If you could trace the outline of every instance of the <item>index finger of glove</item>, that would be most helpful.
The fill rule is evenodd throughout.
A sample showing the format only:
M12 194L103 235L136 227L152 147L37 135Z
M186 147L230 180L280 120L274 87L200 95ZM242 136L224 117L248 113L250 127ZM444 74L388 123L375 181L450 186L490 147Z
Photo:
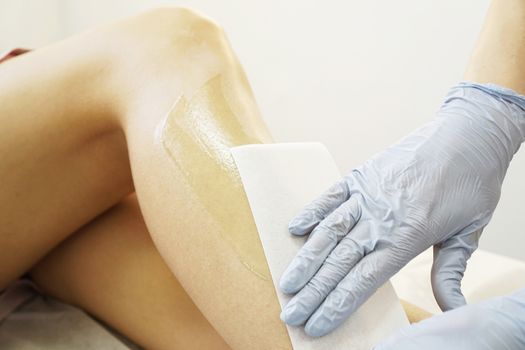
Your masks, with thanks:
M321 195L302 209L301 212L292 219L289 224L289 233L296 235L304 235L309 233L323 220L331 213L342 204L348 200L350 196L347 181L342 179L333 185Z

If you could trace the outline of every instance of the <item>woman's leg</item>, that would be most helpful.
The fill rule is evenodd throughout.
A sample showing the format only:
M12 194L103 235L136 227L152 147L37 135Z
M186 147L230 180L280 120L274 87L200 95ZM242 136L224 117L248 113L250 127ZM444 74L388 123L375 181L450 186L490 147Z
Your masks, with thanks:
M221 29L208 20L191 13L182 14L187 25L177 27L175 17L181 14L160 11L143 17L142 31L129 39L145 38L137 42L139 54L126 64L141 68L137 78L142 84L130 84L129 100L135 102L123 119L123 123L128 142L134 181L141 209L150 233L160 253L181 284L199 308L230 346L236 349L287 349L292 348L285 328L279 317L280 309L251 213L234 163L229 152L230 146L271 141L241 67L233 54ZM129 33L138 23L130 23Z
M133 190L124 134L118 125L116 105L113 92L110 56L92 36L84 35L10 60L0 65L0 290L25 272L47 252L74 231L116 203Z
M124 334L146 349L228 349L227 345L197 308L165 264L152 242L142 218L135 195L129 197L78 231L57 247L34 268L30 274L33 280L47 293L66 302L79 306Z
M488 10L483 27L469 62L464 76L465 80L482 83L494 83L512 89L521 94L525 95L525 0L493 0Z
M82 35L9 61L0 67L0 117L8 137L0 139L2 155L1 221L0 247L9 253L0 255L0 282L4 285L18 276L60 241L132 191L123 130L127 140L140 204L153 239L167 264L204 315L233 348L291 348L285 327L279 319L280 310L258 237L244 193L228 151L229 146L246 143L267 142L270 138L260 117L245 77L222 32L214 23L188 10L166 9L150 12Z

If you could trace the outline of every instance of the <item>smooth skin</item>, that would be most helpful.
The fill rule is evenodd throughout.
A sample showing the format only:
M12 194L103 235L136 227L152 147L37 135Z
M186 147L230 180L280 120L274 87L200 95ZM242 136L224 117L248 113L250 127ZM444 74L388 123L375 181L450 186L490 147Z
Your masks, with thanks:
M223 32L214 22L190 10L175 8L165 8L151 11L74 37L5 62L0 67L0 117L4 132L0 142L0 179L0 242L3 252L0 256L0 290L29 270L56 245L119 202L136 188L141 209L154 242L167 265L193 301L229 346L235 349L291 349L285 326L279 320L280 309L272 283L254 274L243 265L229 243L215 233L214 223L205 213L196 220L194 208L188 205L191 195L166 152L157 142L155 130L180 95L189 96L218 73L228 81L231 103L242 108L238 119L231 121L234 129L250 132L262 142L271 141L257 108L242 69L231 50ZM146 322L134 328L144 335L125 334L139 341L156 332L159 322ZM205 184L212 197L218 188L211 176ZM77 300L78 305L92 305L95 314L97 301ZM163 344L140 344L162 349ZM111 309L103 318L112 322ZM231 198L240 202L246 198Z
M144 223L135 195L130 195L115 206L79 230L57 247L30 272L30 276L44 292L66 302L80 307L129 337L136 343L147 349L230 349L227 345L198 309L169 269L155 247Z

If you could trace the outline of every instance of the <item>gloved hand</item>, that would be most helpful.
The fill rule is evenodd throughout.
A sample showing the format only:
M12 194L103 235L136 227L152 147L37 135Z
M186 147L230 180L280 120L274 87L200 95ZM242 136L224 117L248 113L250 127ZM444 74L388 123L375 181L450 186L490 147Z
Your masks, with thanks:
M479 303L458 308L430 318L402 329L375 347L374 350L418 350L422 349L429 350L455 349L468 350L518 350L525 349L525 289L510 295L496 298Z
M481 232L490 219L499 199L501 186L509 163L525 137L525 98L510 90L489 85L462 83L450 91L434 120L372 158L359 168L355 169L309 205L289 223L289 231L295 235L311 235L280 279L280 289L287 294L297 293L281 312L281 319L290 325L296 326L304 324L306 333L312 336L322 336L336 328L385 282L409 261L430 246L434 245L434 261L431 275L434 294L443 311L466 304L459 286L469 257L477 247Z

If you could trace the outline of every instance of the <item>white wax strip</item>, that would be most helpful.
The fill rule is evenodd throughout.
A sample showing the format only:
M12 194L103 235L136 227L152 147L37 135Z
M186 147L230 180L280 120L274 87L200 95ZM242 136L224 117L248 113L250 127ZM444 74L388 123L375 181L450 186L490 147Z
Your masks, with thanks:
M293 236L288 233L287 226L292 217L298 213L303 206L319 195L341 177L334 161L324 146L318 143L283 143L285 144L249 145L237 147L231 149L243 183L269 266L274 286L278 286L279 279L287 266L307 238ZM391 285L388 281L358 310L340 327L329 335L319 338L313 338L306 335L302 327L287 327L294 349L299 350L350 350L369 350L382 339L397 329L408 324L405 314ZM276 288L277 295L282 308L292 298L282 293Z

